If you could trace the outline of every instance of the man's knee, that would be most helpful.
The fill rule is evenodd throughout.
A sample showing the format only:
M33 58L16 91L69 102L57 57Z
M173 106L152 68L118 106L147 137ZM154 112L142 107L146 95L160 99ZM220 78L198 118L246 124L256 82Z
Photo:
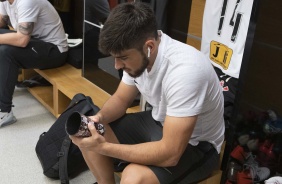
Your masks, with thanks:
M159 184L159 182L156 176L152 171L152 170L145 166L140 165L136 164L131 164L127 166L122 173L121 184L133 184L131 183L138 184L145 184L143 183L150 184Z
M8 56L8 54L9 56L12 50L11 46L12 47L13 46L5 45L0 45L0 58L4 58Z
M131 183L137 184L141 184L142 182L142 177L144 177L140 171L138 173L138 169L133 166L131 165L133 164L131 164L127 166L124 170L122 174L121 182L119 183L124 184L133 184Z

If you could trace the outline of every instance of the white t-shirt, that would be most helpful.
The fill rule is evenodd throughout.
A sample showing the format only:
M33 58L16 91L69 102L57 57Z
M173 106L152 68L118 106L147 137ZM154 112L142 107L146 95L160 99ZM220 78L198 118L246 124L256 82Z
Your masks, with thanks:
M166 115L177 117L184 117L198 115L198 119L189 143L196 146L201 141L207 141L213 144L219 153L224 137L223 103L223 97L222 90L214 70L210 62L201 52L186 44L177 41L162 33L161 40L158 51L158 55L150 72L145 71L141 76L134 79L125 72L122 79L123 82L129 85L136 85L145 100L153 106L152 115L154 119L163 123Z
M214 66L222 70L222 72L236 78L239 78L239 75L243 56L247 33L248 31L251 12L252 10L253 0L234 0L230 1L226 0L206 0L206 1L203 19L203 24L202 37L201 50L211 61Z
M37 38L43 41L51 43L57 45L60 51L63 52L67 51L68 49L67 39L65 33L61 20L58 14L52 5L46 0L14 0L13 4L11 4L7 1L0 3L0 14L9 16L11 23L14 29L17 30L18 23L27 22L34 22L34 29L32 33L32 37Z

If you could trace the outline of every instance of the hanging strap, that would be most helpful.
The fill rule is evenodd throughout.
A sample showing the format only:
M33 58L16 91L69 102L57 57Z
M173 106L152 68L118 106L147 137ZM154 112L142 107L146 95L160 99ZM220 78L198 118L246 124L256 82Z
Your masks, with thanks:
M59 160L59 175L61 182L61 184L69 184L68 172L67 167L68 154L71 141L68 135L67 135L64 140L62 144L62 146L60 152L58 152L57 156L60 157Z
M71 143L71 141L68 135L67 135L64 140L62 144L62 146L60 152L59 151L57 155L59 158L59 175L61 182L61 184L69 184L68 172L67 167L67 163L69 150ZM81 102L81 101L86 100L89 102L90 107L86 105L80 110L84 113L88 111L92 108L95 112L95 113L99 111L99 109L98 107L94 105L91 98L82 94L78 93L80 94L75 95L70 104L67 108L61 115L70 109L74 106Z
M94 104L91 98L92 97L86 96L86 99L91 108L94 110L94 114L92 115L94 115L101 109L99 107Z

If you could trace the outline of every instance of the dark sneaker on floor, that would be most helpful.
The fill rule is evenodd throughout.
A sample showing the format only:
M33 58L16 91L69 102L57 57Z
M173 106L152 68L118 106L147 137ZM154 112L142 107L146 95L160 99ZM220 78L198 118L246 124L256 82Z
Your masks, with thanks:
M12 111L8 112L10 113L4 112L0 112L0 119L1 117L0 122L0 127L2 127L15 123L17 121L15 117L16 116L14 116Z
M52 84L40 75L38 75L40 74L36 75L30 78L20 82L17 82L16 87L17 88L30 88L38 86L49 86Z

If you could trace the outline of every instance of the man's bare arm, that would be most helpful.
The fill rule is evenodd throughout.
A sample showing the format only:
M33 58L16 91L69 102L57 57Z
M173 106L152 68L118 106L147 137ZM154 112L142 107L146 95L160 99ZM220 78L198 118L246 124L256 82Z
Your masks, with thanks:
M115 120L123 115L131 104L135 98L137 96L138 92L137 88L134 86L130 86L126 84L121 81L119 86L117 90L103 106L100 112L96 113L100 118L101 122L106 124Z
M163 133L163 138L159 141L142 143L140 144L130 145L107 143L101 144L97 150L100 154L125 160L134 163L145 165L153 165L162 167L166 167L175 166L178 162L180 158L187 146L189 140L192 134L195 124L196 124L197 116L191 117L186 117L180 118L167 116L164 124Z
M83 138L71 137L72 141L77 145L84 151L94 151L107 156L121 159L126 161L143 165L153 165L163 167L175 166L178 162L181 156L186 148L195 126L197 120L197 116L187 117L175 117L167 116L164 123L163 132L163 136L161 140L157 141L131 145L123 144L118 144L107 142L104 137L98 134L94 128L89 127L92 133L92 136L88 138Z
M26 47L29 42L30 38L34 28L34 23L32 22L26 22L22 23L19 23L18 26L17 32L14 32L3 34L0 35L0 44L5 44L20 47Z
M24 23L19 23L18 27L18 31L24 35L29 35L30 37L34 28L34 23L32 22L26 22Z

